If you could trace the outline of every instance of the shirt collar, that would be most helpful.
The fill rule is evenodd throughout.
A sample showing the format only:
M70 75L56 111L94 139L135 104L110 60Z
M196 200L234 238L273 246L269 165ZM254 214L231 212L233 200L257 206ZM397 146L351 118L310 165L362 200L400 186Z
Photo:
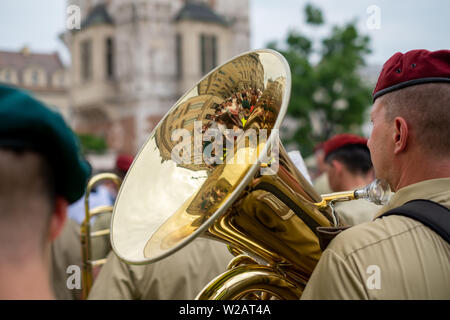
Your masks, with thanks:
M432 200L438 196L442 194L446 194L450 193L450 178L441 178L439 179L432 179L423 181L413 184L407 186L399 190L394 194L392 196L389 202L379 210L374 219L376 219L381 215L386 212L397 207L401 206L407 202L416 199L421 199Z

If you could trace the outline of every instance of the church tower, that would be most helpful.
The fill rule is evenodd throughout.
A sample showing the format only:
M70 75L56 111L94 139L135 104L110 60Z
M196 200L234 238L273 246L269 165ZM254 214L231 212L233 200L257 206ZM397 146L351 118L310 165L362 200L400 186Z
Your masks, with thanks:
M81 11L81 29L66 32L64 39L71 53L72 60L70 73L72 86L70 92L75 130L81 133L89 133L105 138L110 149L119 153L135 154L146 140L152 130L173 104L204 75L212 69L238 54L249 50L249 33L248 0L69 0L68 4L78 5Z

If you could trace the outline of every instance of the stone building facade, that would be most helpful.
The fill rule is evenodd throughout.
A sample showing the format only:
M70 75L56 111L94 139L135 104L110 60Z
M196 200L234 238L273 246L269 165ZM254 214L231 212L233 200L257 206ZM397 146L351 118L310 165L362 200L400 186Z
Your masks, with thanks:
M70 82L71 82L70 97L72 112L72 124L77 132L93 134L105 138L110 149L116 152L134 154L146 140L149 134L174 103L206 73L235 55L249 50L250 43L249 24L249 0L69 0L67 5L78 5L81 12L81 28L65 32L62 37L71 53Z
M55 110L61 113L66 120L69 120L71 115L70 108L70 102L68 96L69 81L67 69L63 65L59 56L56 52L50 53L40 53L32 52L27 46L18 51L0 51L0 83L3 83L21 88L29 92Z

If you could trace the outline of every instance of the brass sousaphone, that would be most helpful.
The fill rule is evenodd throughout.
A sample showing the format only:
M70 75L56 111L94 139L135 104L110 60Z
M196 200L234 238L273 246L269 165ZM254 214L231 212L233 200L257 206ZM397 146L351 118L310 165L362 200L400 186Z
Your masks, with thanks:
M236 256L229 266L229 270L215 279L198 295L197 299L236 299L263 298L298 299L321 255L316 228L334 226L340 222L327 203L339 197L328 197L325 203L289 158L279 140L278 133L289 103L291 83L290 68L283 56L272 50L257 50L240 55L211 71L175 104L156 127L137 155L120 189L114 208L111 225L111 246L120 259L131 264L146 264L160 260L179 250L197 237L201 236L225 242ZM353 198L358 194L350 193L346 198Z

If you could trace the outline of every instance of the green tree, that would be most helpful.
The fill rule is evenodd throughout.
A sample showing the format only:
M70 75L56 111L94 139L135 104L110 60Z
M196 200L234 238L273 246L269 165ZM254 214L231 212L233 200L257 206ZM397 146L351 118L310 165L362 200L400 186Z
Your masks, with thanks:
M275 49L285 56L291 68L292 78L291 98L288 110L288 115L297 120L297 127L294 133L284 140L288 143L295 143L305 156L311 154L315 145L338 133L347 132L361 133L361 126L365 119L365 113L371 102L371 89L363 82L359 73L360 68L365 65L365 56L370 53L369 45L370 41L369 37L361 35L356 28L356 21L332 27L331 34L319 41L318 46L314 46L314 40L297 30L290 30L281 48L275 42L271 42L268 47ZM305 6L306 23L317 30L324 27L324 19L320 9L310 4Z
M78 134L78 136L83 154L89 153L90 152L99 153L103 153L107 151L107 145L105 139L101 137L96 136L89 134Z

